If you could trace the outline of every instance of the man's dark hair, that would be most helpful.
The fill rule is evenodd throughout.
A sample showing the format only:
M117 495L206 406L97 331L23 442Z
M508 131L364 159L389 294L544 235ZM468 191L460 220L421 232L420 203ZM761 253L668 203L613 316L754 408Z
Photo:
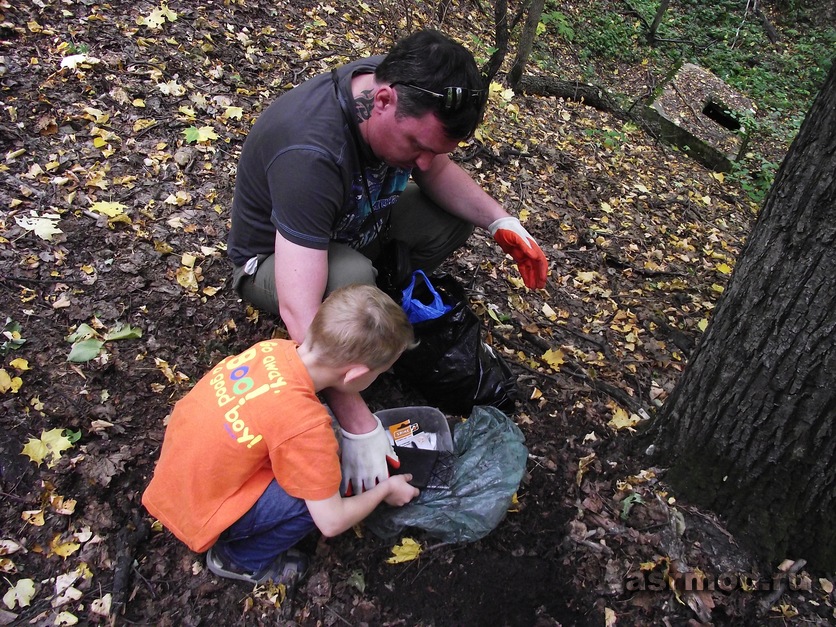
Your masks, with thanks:
M458 43L436 30L420 30L397 42L375 70L376 82L393 84L398 94L397 115L405 117L419 117L430 111L439 118L448 137L452 139L463 139L472 135L481 120L488 97L487 87L471 53ZM445 107L443 96L449 87L460 88L459 95L464 94L464 99L459 106Z

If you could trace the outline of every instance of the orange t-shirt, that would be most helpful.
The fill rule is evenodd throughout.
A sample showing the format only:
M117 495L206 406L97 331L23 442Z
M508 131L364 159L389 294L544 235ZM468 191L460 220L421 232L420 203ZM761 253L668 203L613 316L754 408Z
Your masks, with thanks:
M298 356L295 343L288 340L267 340L259 343L239 355L225 359L201 379L187 395L176 404L166 431L159 460L152 479L142 498L145 508L193 550L201 553L214 544L220 534L245 514L259 498L274 477L290 496L308 500L319 500L331 497L338 492L341 480L337 441L332 429L329 415L317 397L310 376Z

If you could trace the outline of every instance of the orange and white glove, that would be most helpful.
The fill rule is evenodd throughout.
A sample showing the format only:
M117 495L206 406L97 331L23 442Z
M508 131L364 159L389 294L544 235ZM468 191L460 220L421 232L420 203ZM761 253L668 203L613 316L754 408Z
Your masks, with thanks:
M356 434L350 433L341 428L342 441L341 446L341 460L342 476L341 493L345 496L349 496L369 490L378 483L386 480L390 476L387 464L399 469L400 462L379 419L374 415L377 425L372 431L362 434Z
M497 220L490 224L488 228L492 236L506 254L510 255L516 263L525 285L531 289L540 289L545 287L548 267L548 262L542 250L533 238L521 224L517 218L508 216Z

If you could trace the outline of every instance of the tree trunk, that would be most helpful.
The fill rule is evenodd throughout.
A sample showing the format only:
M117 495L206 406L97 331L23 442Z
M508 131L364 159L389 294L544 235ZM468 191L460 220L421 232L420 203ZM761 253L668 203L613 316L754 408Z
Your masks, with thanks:
M661 20L669 5L670 0L661 0L660 4L654 17L654 19L648 30L647 40L650 45L653 45L656 40L656 33L661 21Z
M508 74L508 81L512 89L515 89L522 75L533 47L533 43L536 36L536 32L544 7L545 0L532 0L519 42L517 53L514 63Z
M495 22L495 36L496 50L491 56L485 67L483 67L482 72L485 77L485 82L488 86L498 72L504 60L507 53L509 42L509 35L507 9L507 0L496 0L494 12Z
M735 270L728 289L674 393L650 427L659 462L670 467L668 479L680 496L725 516L729 528L766 560L773 562L786 558L805 558L814 568L836 571L836 319L836 59L830 73L786 157Z
M567 81L551 77L526 75L521 77L514 89L518 93L525 93L535 95L560 97L567 100L580 102L599 110L611 113L620 119L628 119L628 115L617 103L604 88L596 85L571 81Z

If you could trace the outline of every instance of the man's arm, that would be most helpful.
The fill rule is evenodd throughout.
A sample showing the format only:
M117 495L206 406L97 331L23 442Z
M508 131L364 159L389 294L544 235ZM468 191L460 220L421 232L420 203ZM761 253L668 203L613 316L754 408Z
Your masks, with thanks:
M488 230L505 253L511 255L517 265L526 287L538 289L545 287L548 270L548 261L537 243L516 218L507 213L501 205L481 188L461 167L451 161L447 155L437 155L426 170L413 172L413 176L423 192L448 212L473 224Z
M275 241L275 281L279 306L279 313L292 339L301 345L307 330L323 299L328 277L328 251L304 247L285 239L277 230Z
M437 204L452 214L486 230L492 222L509 215L501 204L488 194L472 179L468 173L446 155L436 155L429 168L423 171L413 169L413 178L422 190L426 194Z
M298 343L302 342L309 326L323 299L328 277L328 251L303 247L289 241L277 232L275 248L275 278L280 314L291 338ZM335 390L325 390L325 395L329 405L341 426L350 433L361 434L372 430L378 425L359 393L346 393Z
M306 500L306 504L313 520L319 530L327 537L333 537L350 528L364 519L383 501L394 506L402 506L410 501L419 494L419 490L408 483L413 477L408 474L394 476L382 482L370 490L349 498L342 498L338 492L329 498L315 501Z

